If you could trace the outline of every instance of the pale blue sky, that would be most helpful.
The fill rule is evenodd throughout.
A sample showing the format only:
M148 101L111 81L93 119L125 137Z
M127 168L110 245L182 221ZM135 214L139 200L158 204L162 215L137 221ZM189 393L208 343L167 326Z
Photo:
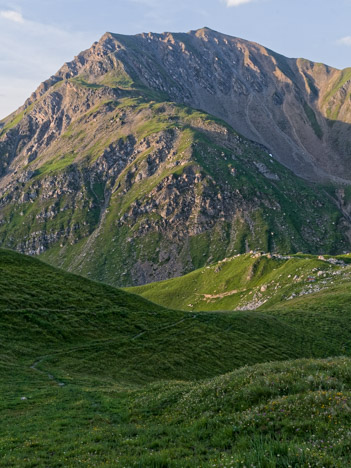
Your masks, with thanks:
M56 72L63 63L70 60L82 50L88 47L106 31L128 34L135 34L141 32L186 31L206 26L231 35L258 42L278 52L291 57L304 57L340 68L351 66L351 0L0 0L0 118L4 117L21 105L40 82Z

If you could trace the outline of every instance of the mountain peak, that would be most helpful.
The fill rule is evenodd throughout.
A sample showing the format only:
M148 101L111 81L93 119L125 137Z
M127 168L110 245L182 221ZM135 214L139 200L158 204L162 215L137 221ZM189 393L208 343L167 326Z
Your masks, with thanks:
M206 26L203 27L195 30L190 30L189 33L199 35L203 33L215 33L217 34L218 32ZM221 34L220 32L219 34Z
M224 120L247 137L264 145L282 163L303 177L316 180L329 178L351 179L350 165L345 163L344 154L348 154L348 143L350 136L351 110L343 95L351 89L350 69L340 71L302 59L289 59L256 43L223 34L206 26L186 33L144 33L130 36L107 32L89 49L78 54L72 62L67 63L52 77L41 85L26 103L27 108L59 81L72 79L81 75L93 82L104 83L106 75L120 73L126 83L138 83L155 91L164 93L173 101L204 110Z

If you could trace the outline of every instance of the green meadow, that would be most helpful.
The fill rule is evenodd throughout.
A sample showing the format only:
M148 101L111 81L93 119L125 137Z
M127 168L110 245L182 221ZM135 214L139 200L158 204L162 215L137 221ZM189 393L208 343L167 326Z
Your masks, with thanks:
M0 250L0 415L0 467L29 467L105 466L118 467L342 467L350 465L351 381L351 288L347 278L329 285L325 290L277 303L271 309L218 312L171 310L130 293L58 270L38 260L6 250Z
M300 254L282 256L272 254L250 253L242 255L237 255L198 269L184 276L164 281L124 289L137 294L163 306L184 310L207 311L245 309L265 309L275 307L284 303L289 308L292 299L304 297L317 292L329 291L337 286L347 291L351 276L351 258L349 254L335 257Z

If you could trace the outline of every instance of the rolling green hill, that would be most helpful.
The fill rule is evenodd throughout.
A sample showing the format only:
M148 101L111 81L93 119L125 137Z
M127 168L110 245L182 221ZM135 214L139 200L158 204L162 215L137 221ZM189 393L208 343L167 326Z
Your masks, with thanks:
M164 306L185 310L203 311L228 310L268 309L283 302L288 309L291 299L296 297L309 295L324 290L329 290L333 285L346 282L351 280L350 254L337 257L304 255L299 254L286 256L256 253L238 255L199 269L184 276L164 281L126 289Z
M349 442L343 436L350 421L349 408L351 363L349 358L295 361L263 364L268 361L343 355L351 355L351 309L348 289L334 291L334 302L324 300L321 309L294 301L294 308L258 312L252 311L194 313L165 309L137 296L56 269L37 260L6 250L0 250L0 466L119 466L134 467L251 466L320 466L344 466L349 457Z
M166 309L135 295L58 270L37 260L10 251L0 250L1 355L6 357L1 360L4 365L10 363L28 368L36 361L38 369L49 367L50 373L64 380L71 381L76 373L80 377L81 373L92 378L99 376L110 381L141 383L158 379L173 379L190 380L208 378L234 369L242 365L273 360L314 356L325 357L342 353L349 340L349 327L347 321L347 310L342 316L335 311L333 329L329 315L318 317L326 330L315 330L315 317L311 316L310 324L301 322L298 313L286 314L282 321L278 313L266 313L247 311L199 314ZM331 333L329 341L323 342L327 332Z
M52 466L63 467L69 466L148 467L230 467L255 466L264 468L279 467L316 467L343 468L349 465L351 459L349 438L351 394L351 361L348 357L323 360L302 360L263 364L242 368L231 373L198 383L188 382L158 382L139 387L125 387L118 383L82 379L64 387L60 387L40 374L31 372L18 372L1 385L1 426L0 467Z

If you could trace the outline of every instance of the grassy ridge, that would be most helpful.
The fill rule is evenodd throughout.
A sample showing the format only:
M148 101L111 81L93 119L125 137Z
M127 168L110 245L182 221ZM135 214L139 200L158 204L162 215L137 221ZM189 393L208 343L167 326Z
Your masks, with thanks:
M347 255L335 258L340 264L330 263L330 258L326 256L324 260L312 255L300 255L286 256L257 254L253 253L232 257L194 271L184 276L164 281L126 289L164 306L185 310L200 311L269 308L300 295L304 296L325 289L329 289L333 284L350 280L351 268L347 265L351 258ZM290 301L285 306L289 307Z
M17 312L21 310L44 310L53 311L102 310L121 307L132 310L162 310L162 307L157 306L144 299L100 283L95 283L82 277L61 271L39 260L8 250L0 249L0 307L2 312Z
M246 363L253 363L304 356L311 337L301 331L293 331L276 317L244 312L200 315L187 312L166 310L139 297L57 270L34 259L7 251L1 251L1 278L0 283L1 305L1 333L0 348L3 356L10 354L12 361L28 368L35 361L45 357L39 367L49 368L51 373L58 374L61 379L72 380L75 373L93 376L99 375L109 379L140 383L158 378L199 379L227 372ZM325 355L330 354L328 346L324 350Z

